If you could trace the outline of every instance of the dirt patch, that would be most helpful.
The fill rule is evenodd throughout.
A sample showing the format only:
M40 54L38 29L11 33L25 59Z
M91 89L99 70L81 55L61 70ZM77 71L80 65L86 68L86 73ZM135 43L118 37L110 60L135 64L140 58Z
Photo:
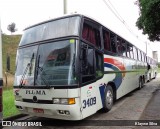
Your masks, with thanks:
M9 73L4 73L3 76L4 74L3 79L3 84L4 88L11 87L13 87L14 79L14 75L13 75Z

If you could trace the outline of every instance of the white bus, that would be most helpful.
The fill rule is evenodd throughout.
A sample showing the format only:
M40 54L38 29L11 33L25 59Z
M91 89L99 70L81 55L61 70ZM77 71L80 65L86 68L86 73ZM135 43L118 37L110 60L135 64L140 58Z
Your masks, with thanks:
M147 72L146 76L147 80L146 78L147 81L151 81L151 79L155 79L157 75L158 66L158 62L154 59L148 56L147 57Z
M74 14L43 22L32 26L25 29L17 51L16 66L15 79L14 83L15 103L16 106L22 113L29 114L36 116L69 120L81 120L95 113L101 109L106 112L112 109L114 101L137 88L141 88L145 81L145 74L147 69L146 54L129 42L104 26L90 18L79 14Z

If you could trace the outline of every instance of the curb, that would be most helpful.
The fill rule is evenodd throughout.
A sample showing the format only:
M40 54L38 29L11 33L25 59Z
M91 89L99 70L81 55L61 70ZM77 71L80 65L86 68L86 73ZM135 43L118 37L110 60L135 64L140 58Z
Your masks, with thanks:
M9 117L8 117L2 120L5 121L12 121L19 118L24 117L29 115L26 114L20 114L16 115L13 116Z

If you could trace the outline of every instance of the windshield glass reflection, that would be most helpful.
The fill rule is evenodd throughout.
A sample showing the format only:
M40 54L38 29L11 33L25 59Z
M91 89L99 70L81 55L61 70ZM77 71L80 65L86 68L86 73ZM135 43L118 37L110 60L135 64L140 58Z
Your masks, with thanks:
M38 63L37 64L37 70L36 81L36 85L47 85L45 84L52 85L67 85L76 84L77 82L77 80L75 76L74 64L75 60L75 40L64 40L66 41L61 41L52 43L44 44L40 45L38 53L39 59Z
M36 58L37 48L39 47L35 46L30 47L21 49L20 48L17 52L17 63L15 77L14 85L34 85L34 76L35 66Z

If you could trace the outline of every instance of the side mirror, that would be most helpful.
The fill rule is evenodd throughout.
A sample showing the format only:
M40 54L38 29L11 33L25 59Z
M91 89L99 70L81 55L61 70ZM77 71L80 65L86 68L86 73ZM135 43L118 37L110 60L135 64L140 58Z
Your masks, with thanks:
M6 59L7 57L6 62L6 71L9 72L10 70L10 57L7 53L7 55Z

